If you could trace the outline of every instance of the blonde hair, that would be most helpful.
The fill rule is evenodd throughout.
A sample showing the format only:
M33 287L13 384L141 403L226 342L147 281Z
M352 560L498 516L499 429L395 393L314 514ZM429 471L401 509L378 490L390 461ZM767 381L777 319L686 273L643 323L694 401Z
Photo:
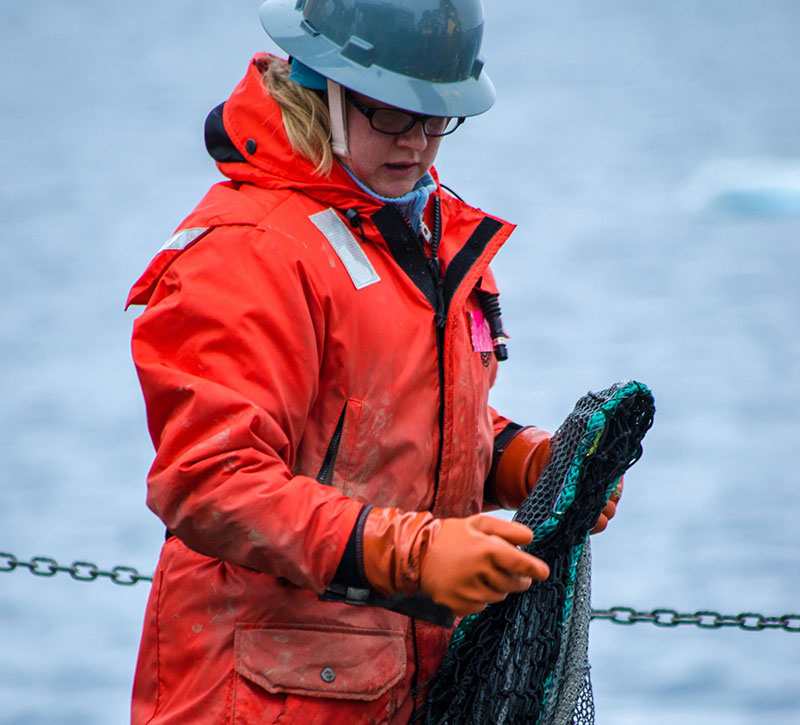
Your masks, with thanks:
M329 112L326 103L318 92L305 88L289 78L289 63L281 59L270 57L267 67L261 68L263 81L268 92L281 108L284 127L291 145L296 154L308 160L315 165L315 173L326 176L330 173L333 161L333 154L331 148L331 128Z

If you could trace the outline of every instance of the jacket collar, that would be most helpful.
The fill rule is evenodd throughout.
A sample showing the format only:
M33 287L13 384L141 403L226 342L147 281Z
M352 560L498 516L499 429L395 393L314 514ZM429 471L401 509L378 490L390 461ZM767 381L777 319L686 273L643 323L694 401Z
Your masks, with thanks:
M263 188L299 190L324 204L339 208L355 208L365 216L373 213L382 206L382 202L374 198L360 188L339 164L335 163L328 177L315 174L313 163L296 155L292 148L283 125L280 107L267 93L262 80L262 74L274 57L262 52L253 58L246 74L226 102L212 111L206 122L206 145L221 173L234 181L252 183Z

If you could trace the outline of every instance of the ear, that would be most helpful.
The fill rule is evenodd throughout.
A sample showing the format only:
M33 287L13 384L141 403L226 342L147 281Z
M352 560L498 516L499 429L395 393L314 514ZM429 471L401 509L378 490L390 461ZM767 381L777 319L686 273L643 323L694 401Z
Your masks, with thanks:
M331 147L334 154L343 157L349 156L349 150L345 98L345 87L327 78L328 98L328 105L331 122L331 132L332 138Z

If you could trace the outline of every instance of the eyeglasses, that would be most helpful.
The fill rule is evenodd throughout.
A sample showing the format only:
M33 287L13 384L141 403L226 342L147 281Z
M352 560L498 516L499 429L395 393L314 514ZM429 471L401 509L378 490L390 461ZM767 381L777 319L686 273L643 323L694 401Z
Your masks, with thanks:
M402 135L411 130L417 123L421 123L426 137L441 137L451 134L465 121L465 117L447 117L416 114L387 107L371 108L362 103L348 92L347 97L353 107L368 119L372 128L381 133L392 135Z

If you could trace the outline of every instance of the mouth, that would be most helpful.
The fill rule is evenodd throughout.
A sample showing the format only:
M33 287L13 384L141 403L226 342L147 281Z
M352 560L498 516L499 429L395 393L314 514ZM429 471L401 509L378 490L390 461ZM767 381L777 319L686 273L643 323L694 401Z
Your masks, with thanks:
M418 164L417 162L398 162L394 163L387 163L383 165L391 175L404 175L413 171L417 168Z

